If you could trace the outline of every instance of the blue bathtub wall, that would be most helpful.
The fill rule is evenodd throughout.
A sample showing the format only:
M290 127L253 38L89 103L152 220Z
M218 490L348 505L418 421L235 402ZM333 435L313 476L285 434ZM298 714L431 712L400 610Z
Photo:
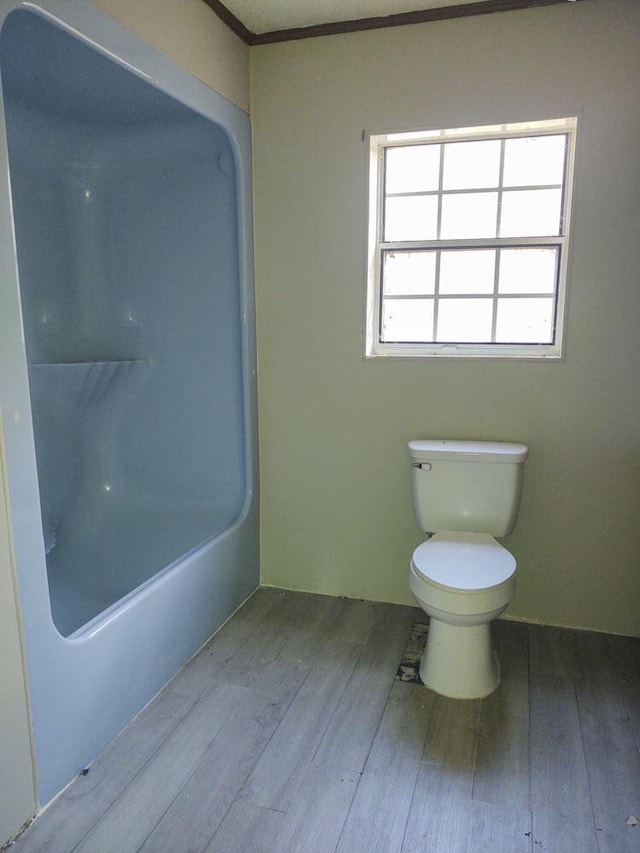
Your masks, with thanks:
M258 584L255 434L255 366L250 245L249 126L245 115L92 8L57 0L39 12L33 8L8 11L0 35L0 63L18 272L20 316L24 337L22 352L8 334L6 355L16 367L4 384L6 406L26 365L32 418L18 441L16 420L8 432L10 497L20 491L23 510L15 536L42 801L46 801L93 756ZM139 73L66 29L65 15L72 27L113 54L112 42L124 55L130 46ZM38 489L28 492L30 466L36 466ZM35 534L39 547L19 545Z

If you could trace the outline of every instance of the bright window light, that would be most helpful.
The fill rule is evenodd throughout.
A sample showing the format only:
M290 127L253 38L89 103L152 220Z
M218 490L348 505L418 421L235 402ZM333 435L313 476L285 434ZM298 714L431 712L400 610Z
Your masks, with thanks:
M369 261L366 356L430 356L527 358L560 358L562 353L572 177L577 119L567 118L509 124L370 136Z

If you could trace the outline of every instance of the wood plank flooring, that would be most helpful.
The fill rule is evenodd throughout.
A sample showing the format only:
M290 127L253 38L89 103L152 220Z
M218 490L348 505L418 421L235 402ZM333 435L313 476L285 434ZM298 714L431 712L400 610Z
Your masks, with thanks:
M420 685L394 680L412 623L425 621L419 609L261 588L106 750L11 846L11 853L376 853L481 853L640 853L640 826L627 819L640 816L640 640L498 621L492 627L502 666L502 685L485 700L457 701L440 697Z

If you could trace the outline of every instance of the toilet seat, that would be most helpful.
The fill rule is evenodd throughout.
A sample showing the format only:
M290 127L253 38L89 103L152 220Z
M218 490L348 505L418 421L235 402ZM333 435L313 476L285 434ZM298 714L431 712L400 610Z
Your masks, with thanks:
M516 569L516 561L512 554L488 534L453 531L438 533L417 547L413 554L412 565L417 574L429 583L444 590L471 593L500 587L512 579Z
M438 533L415 549L409 572L409 584L418 604L430 619L426 647L421 659L420 676L425 685L440 694L455 698L481 698L490 694L499 685L499 666L490 642L490 623L504 612L515 595L516 573L516 559L489 534L450 531Z

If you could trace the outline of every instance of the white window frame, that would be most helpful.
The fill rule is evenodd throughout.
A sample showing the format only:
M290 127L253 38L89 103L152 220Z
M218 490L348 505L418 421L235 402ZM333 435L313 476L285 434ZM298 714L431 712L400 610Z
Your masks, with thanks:
M568 249L577 123L577 117L565 118L487 126L369 135L369 196L368 263L365 348L365 357L436 357L461 358L540 359L557 360L563 357ZM386 148L416 144L487 140L560 134L568 135L560 234L547 237L531 237L452 240L425 240L402 242L383 242L384 171ZM553 342L549 343L502 344L498 343L465 344L411 343L391 343L381 341L381 325L382 287L381 276L383 252L395 249L423 249L522 248L527 246L557 247L559 254Z

